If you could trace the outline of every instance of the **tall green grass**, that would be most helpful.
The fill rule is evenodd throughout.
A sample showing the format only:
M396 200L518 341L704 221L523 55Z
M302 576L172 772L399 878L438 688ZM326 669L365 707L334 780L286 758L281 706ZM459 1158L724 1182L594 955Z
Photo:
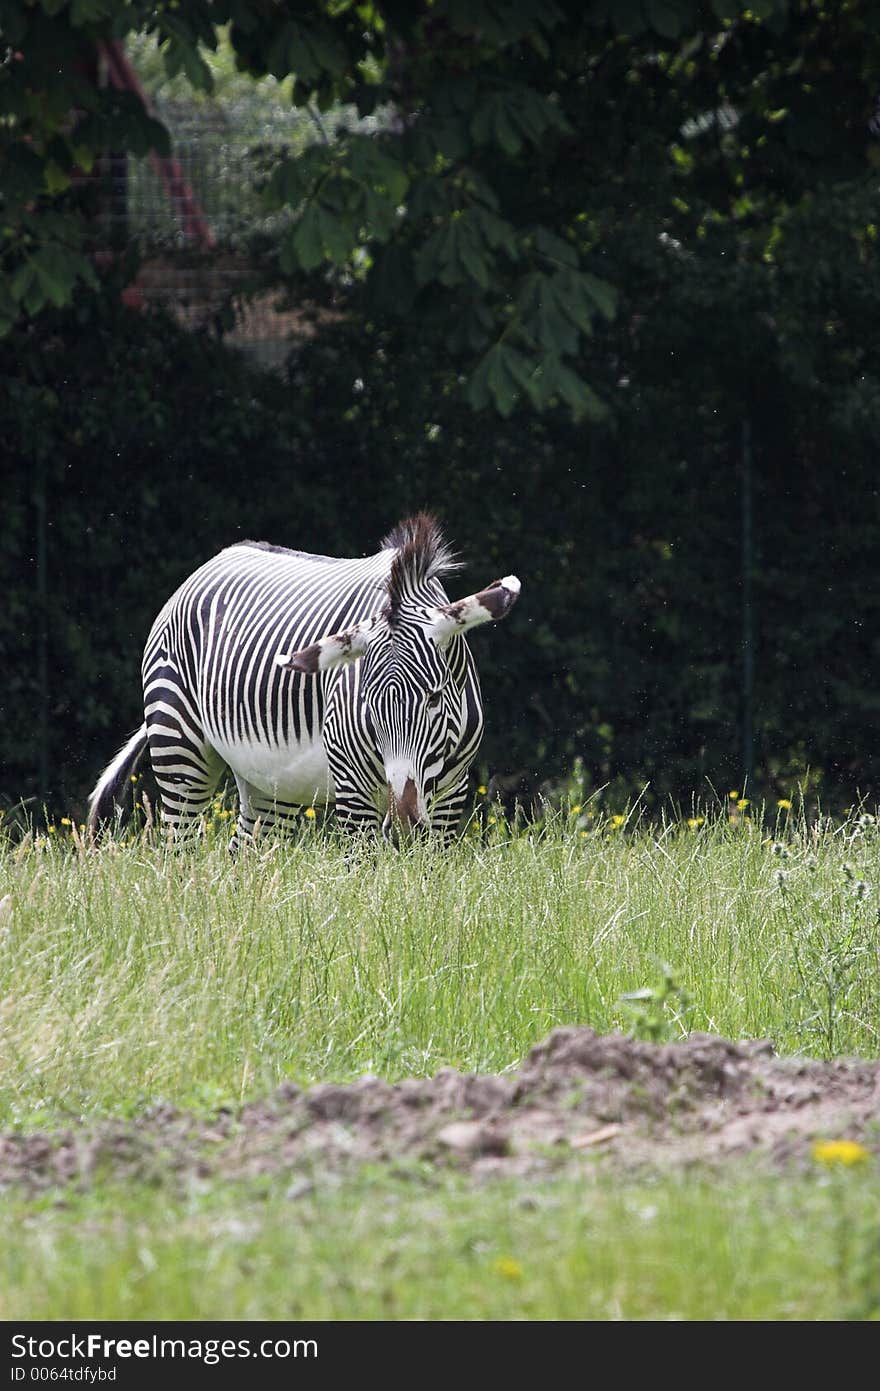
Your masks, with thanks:
M451 1064L466 1070L509 1070L557 1024L582 1024L603 1031L651 1026L651 1037L701 1029L735 1038L770 1037L780 1052L828 1056L879 1053L878 825L869 816L814 826L786 812L772 825L721 816L709 823L651 828L605 822L586 830L583 816L560 813L538 829L513 829L499 822L446 851L420 844L399 852L381 845L356 851L312 827L291 844L262 846L233 860L216 837L188 850L142 840L86 848L61 833L0 842L0 1124L34 1126L97 1114L131 1114L158 1100L207 1108L257 1095L281 1080L344 1080L369 1070L391 1079ZM635 1006L623 996L658 985L654 999ZM676 986L672 995L659 989L665 970Z
M595 1176L585 1172L525 1183L507 1177L479 1185L419 1166L403 1176L369 1171L341 1185L318 1178L312 1189L296 1199L285 1197L284 1183L196 1186L185 1196L145 1187L67 1194L64 1202L29 1203L0 1197L0 1215L9 1238L0 1244L0 1319L111 1319L831 1319L880 1317L880 1268L875 1257L880 1220L880 1192L871 1169L781 1176L747 1168L721 1180L692 1174L647 1181Z

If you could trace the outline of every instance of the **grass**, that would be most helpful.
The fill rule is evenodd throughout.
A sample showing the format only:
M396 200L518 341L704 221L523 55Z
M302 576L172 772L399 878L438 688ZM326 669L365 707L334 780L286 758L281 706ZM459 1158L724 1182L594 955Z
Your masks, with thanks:
M375 1171L338 1186L319 1179L312 1191L293 1201L279 1188L254 1183L199 1189L176 1199L154 1189L108 1190L96 1196L73 1195L62 1205L3 1202L3 1216L18 1239L4 1243L0 1257L0 1319L367 1319L835 1319L880 1316L877 1259L864 1234L880 1232L880 1196L875 1177L866 1172L804 1175L792 1180L746 1171L724 1186L693 1175L644 1183L572 1176L524 1186L506 1178L477 1188L455 1176L415 1170L404 1176ZM845 1232L849 1213L859 1214L855 1242Z
M753 823L582 834L559 816L542 833L512 835L495 826L489 843L464 843L445 854L421 845L403 854L381 847L355 855L316 830L291 844L231 859L220 843L180 852L141 841L89 851L52 837L0 849L0 1067L0 1124L33 1126L72 1116L129 1114L156 1100L207 1108L256 1095L280 1081L346 1080L369 1070L384 1076L429 1075L445 1063L480 1072L510 1069L555 1025L579 1023L604 1032L631 1025L633 1008L621 997L656 984L665 962L690 1004L685 1018L667 1023L670 1038L689 1028L737 1038L770 1036L780 1052L877 1057L880 984L876 824L780 825L770 835Z
M866 816L815 826L785 811L772 826L739 817L650 828L561 813L531 832L494 824L445 853L420 845L399 853L382 846L355 852L313 826L286 846L266 846L232 861L214 824L199 847L175 850L143 838L90 850L62 832L0 842L0 1127L46 1129L106 1115L133 1116L160 1100L204 1112L258 1096L280 1081L346 1080L368 1071L386 1076L429 1075L445 1064L476 1071L510 1070L554 1025L577 1024L673 1040L695 1029L737 1038L770 1037L782 1053L879 1056L878 823ZM609 1180L585 1165L581 1175L481 1183L421 1168L317 1177L312 1190L294 1202L277 1183L219 1181L181 1193L171 1185L108 1187L29 1200L9 1192L0 1201L6 1240L0 1260L0 1318L832 1318L877 1316L880 1292L861 1288L859 1270L873 1266L846 1242L878 1240L880 1205L874 1172L751 1177Z

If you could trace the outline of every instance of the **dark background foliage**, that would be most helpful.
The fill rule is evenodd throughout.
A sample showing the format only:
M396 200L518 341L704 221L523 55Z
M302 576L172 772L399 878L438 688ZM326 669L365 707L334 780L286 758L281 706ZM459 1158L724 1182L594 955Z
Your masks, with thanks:
M743 788L773 799L805 786L829 808L880 795L877 446L880 439L877 74L880 69L880 10L867 0L838 5L821 0L610 0L459 4L305 5L297 20L253 0L131 7L0 0L0 16L24 58L0 67L0 150L19 174L0 189L0 435L2 442L0 798L77 812L98 771L139 720L139 656L153 616L175 585L220 547L245 536L331 553L367 554L398 518L421 506L436 510L466 562L462 593L511 570L523 579L523 598L504 627L474 636L489 720L476 775L514 796L563 787L576 764L616 807L649 784L648 802ZM170 70L202 83L218 17L232 20L230 44L249 73L297 74L296 102L355 102L379 122L268 162L266 195L279 230L254 252L257 276L316 308L316 335L295 342L285 375L259 375L219 339L122 306L123 269L95 277L95 223L78 205L77 164L108 147L168 149L161 126L82 77L86 57L131 28L158 35Z
M77 811L98 770L140 718L139 656L157 608L192 568L224 545L247 536L329 553L367 554L398 517L423 505L436 510L467 565L454 587L465 591L511 570L523 579L523 600L504 627L474 636L489 722L477 773L520 795L561 782L581 757L590 787L612 782L608 797L618 805L650 781L649 800L740 787L745 769L742 545L744 448L750 431L753 479L754 787L785 796L807 772L828 802L877 792L877 486L871 433L833 407L840 394L833 377L807 392L784 380L776 354L736 388L730 319L715 363L707 350L722 320L715 299L705 305L689 271L665 288L662 310L637 324L627 312L596 350L597 369L629 344L627 375L608 385L614 407L604 427L577 425L561 413L485 420L462 402L417 326L377 324L352 313L295 351L286 379L249 370L238 354L155 315L133 314L111 294L83 296L0 345L4 494L0 759L4 800L44 796L55 810ZM40 597L37 555L41 495L45 497L46 595Z

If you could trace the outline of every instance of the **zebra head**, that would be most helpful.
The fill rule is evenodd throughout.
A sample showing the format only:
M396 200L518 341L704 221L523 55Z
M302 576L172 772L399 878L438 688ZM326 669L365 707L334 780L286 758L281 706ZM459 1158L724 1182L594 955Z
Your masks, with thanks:
M396 822L405 829L431 825L431 806L438 789L465 778L482 733L482 713L475 667L462 637L470 628L503 618L519 597L520 582L512 575L454 603L449 602L438 577L457 567L433 519L423 514L399 525L382 544L395 553L385 585L386 603L373 616L342 633L328 635L302 651L277 659L285 668L314 673L357 662L348 679L338 682L330 698L346 705L345 715L325 721L325 740L332 767L372 766L374 781L387 788L388 812L384 827L386 834Z

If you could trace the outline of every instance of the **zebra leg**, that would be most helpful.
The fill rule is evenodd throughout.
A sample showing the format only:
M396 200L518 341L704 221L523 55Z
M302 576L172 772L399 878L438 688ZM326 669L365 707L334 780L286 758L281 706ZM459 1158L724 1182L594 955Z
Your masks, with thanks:
M431 809L431 829L441 837L444 846L451 844L457 836L460 822L467 800L469 780L467 770L463 777L456 783L438 793Z
M239 813L234 834L230 842L230 850L234 852L246 844L252 844L258 836L263 836L278 829L293 829L300 820L302 809L299 805L279 801L262 792L236 773L235 779L239 795Z
M147 712L148 742L152 767L160 791L163 823L177 836L194 833L209 806L224 767L222 759L207 742L202 731L189 717L184 718L166 698L160 708L154 705Z
M355 784L345 773L337 773L334 768L335 803L336 822L344 833L355 836L362 833L375 835L381 825L381 818L376 796L373 790L366 792Z
M186 752L186 769L183 765L184 759L177 757L174 768L167 765L170 761L165 743L158 758L150 740L150 756L161 796L161 820L176 836L189 835L198 828L204 814L209 808L222 772L222 761L210 746L205 746L201 755L189 748Z

